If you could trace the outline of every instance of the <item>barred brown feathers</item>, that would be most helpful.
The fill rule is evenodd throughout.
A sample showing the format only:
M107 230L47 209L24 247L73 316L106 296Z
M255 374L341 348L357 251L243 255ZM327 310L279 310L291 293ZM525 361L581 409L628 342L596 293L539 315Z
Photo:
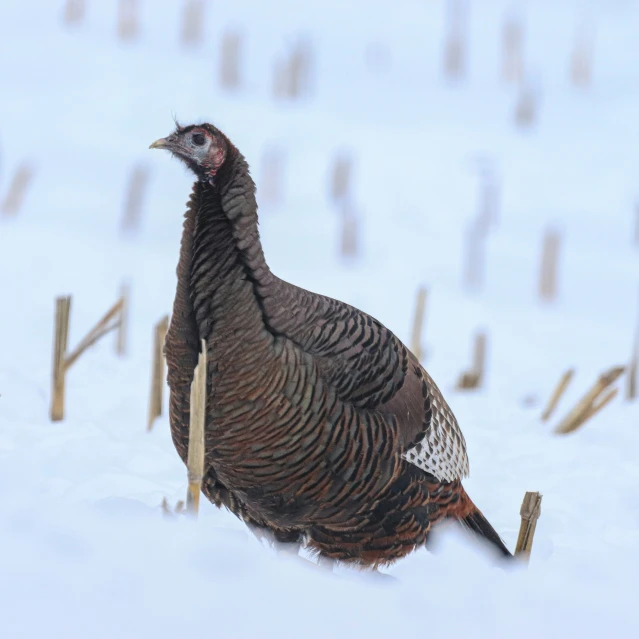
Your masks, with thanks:
M272 274L265 261L258 233L255 188L245 159L221 132L209 124L181 128L151 146L167 149L186 162L198 176L186 211L178 270L178 283L171 323L166 341L172 437L181 459L186 460L188 445L189 391L201 339L206 340L208 388L206 432L206 478L202 490L215 505L227 507L256 530L268 531L279 541L302 542L327 557L367 565L391 562L424 543L433 525L446 518L458 519L509 555L498 536L467 496L459 482L469 472L465 441L453 415L432 379L398 338L378 321L348 304L295 287Z

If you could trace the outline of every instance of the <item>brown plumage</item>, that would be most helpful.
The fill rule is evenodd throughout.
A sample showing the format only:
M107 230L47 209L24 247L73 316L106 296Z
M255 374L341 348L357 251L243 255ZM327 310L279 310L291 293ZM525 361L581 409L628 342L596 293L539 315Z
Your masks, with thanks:
M194 171L197 177L187 208L178 267L178 285L166 344L172 437L182 459L186 461L188 447L189 391L201 339L206 339L208 370L205 495L217 505L227 507L257 531L263 531L281 542L302 542L325 557L372 566L396 560L424 543L434 523L455 518L509 556L500 538L466 494L460 480L469 472L464 439L453 415L432 379L395 335L372 317L342 302L306 291L277 278L266 265L258 233L255 188L244 157L218 129L205 123L180 128L151 147L168 149Z

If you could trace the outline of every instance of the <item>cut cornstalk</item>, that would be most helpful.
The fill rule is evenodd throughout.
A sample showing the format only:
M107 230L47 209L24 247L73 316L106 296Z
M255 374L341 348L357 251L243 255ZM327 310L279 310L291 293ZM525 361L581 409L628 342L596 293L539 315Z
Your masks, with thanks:
M205 443L204 439L205 427L207 379L206 369L207 361L207 348L205 340L201 340L201 349L198 359L198 363L194 371L194 377L191 385L190 406L189 441L187 459L188 478L187 511L194 516L198 515L201 486L204 474L204 463Z
M85 11L85 0L66 0L64 12L64 22L69 25L79 24L83 19Z
M561 241L560 235L556 232L552 231L548 231L544 237L539 282L539 294L542 299L546 301L551 301L555 299L557 295L557 281L558 259Z
M484 376L486 351L486 334L480 331L475 337L473 357L473 370L477 373L479 382L478 385L481 385Z
M546 421L551 417L570 383L574 375L574 369L569 369L563 374L553 392L546 407L543 412L541 417L542 421Z
M164 516L168 518L172 518L176 516L184 513L184 501L180 499L172 510L166 497L163 497L161 504L161 509Z
M542 495L538 492L526 492L522 504L520 511L521 521L519 533L515 551L515 556L520 557L528 563L532 547L537 521L540 516L540 508L542 499Z
M518 16L514 15L510 15L507 19L504 25L502 41L502 77L505 82L511 84L517 83L521 81L523 77L523 37L524 33L523 26Z
M335 158L332 170L331 181L330 196L334 203L339 203L349 196L351 188L352 161L349 155L341 154Z
M448 32L446 36L444 54L444 71L445 75L452 79L462 78L465 73L467 50L467 5L465 0L449 0L449 21Z
M242 37L241 33L231 32L226 32L222 38L221 51L220 83L223 88L231 90L239 89L241 83L241 59Z
M117 30L120 41L134 41L137 37L139 32L138 9L138 0L119 0Z
M119 325L119 320L113 321L121 313L123 306L122 299L119 299L99 321L89 333L85 336L71 353L66 356L65 363L66 368L71 367L75 362L87 349L98 341L105 335L117 329Z
M479 388L482 384L484 379L486 350L486 333L480 332L475 335L473 350L473 364L471 370L462 373L459 378L456 386L458 390L465 390Z
M359 244L358 229L358 218L356 212L346 202L342 207L342 220L341 237L340 252L342 257L346 259L353 259L357 257Z
M619 389L615 387L610 389L604 394L594 402L582 419L582 424L591 418L599 412L609 403L617 396Z
M626 371L624 366L615 367L600 375L599 379L570 412L564 418L557 426L554 432L557 434L567 434L576 430L608 403L612 400L616 393L606 395L602 400L600 396Z
M592 72L593 49L594 41L591 33L587 29L582 29L577 35L572 55L571 64L571 76L572 84L577 87L586 87L591 84Z
M182 32L181 36L182 44L186 46L195 46L201 43L202 37L202 26L204 23L204 2L201 0L186 0L184 7L183 13Z
M116 351L119 356L124 356L126 353L128 330L129 300L129 288L128 284L123 284L121 288L121 294L120 298L121 302L120 315L120 319L117 328L117 332Z
M311 83L312 49L309 41L299 41L292 50L276 61L274 71L274 82L273 89L275 98L296 99L310 93Z
M523 129L530 127L536 122L539 106L539 93L536 87L525 81L521 85L515 108L514 117L516 125Z
M164 373L164 344L166 335L168 328L169 315L165 315L155 326L154 331L153 356L151 391L147 427L147 431L151 431L153 427L155 420L162 415L163 403Z
M71 299L70 295L56 298L56 304L54 338L53 368L52 381L52 400L50 410L50 419L53 421L59 421L64 418L65 398L65 377L66 369L65 358L68 340L69 324Z
M305 94L308 94L310 86L310 71L312 54L309 42L299 42L291 53L289 65L289 97L294 98L298 98Z
M33 170L30 165L24 164L18 168L9 186L7 194L1 206L1 214L8 217L16 215L20 210L25 196L33 177Z
M417 359L419 361L421 361L424 354L423 347L422 333L424 320L426 299L427 297L427 289L423 286L418 289L411 338L411 345L410 349Z
M126 296L121 297L81 341L72 352L67 353L70 308L71 296L56 298L56 310L53 359L52 394L50 413L51 421L60 421L64 419L65 401L65 380L67 371L87 349L98 341L105 335L114 330L121 329L124 320L124 311L126 304ZM124 332L118 339L116 350L120 353L124 343Z

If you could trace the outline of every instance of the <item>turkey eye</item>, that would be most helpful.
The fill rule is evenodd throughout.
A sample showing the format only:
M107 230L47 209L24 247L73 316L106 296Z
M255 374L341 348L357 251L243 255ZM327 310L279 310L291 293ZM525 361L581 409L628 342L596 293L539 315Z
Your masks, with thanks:
M194 145L200 146L204 145L205 141L205 139L204 135L199 133L195 133L192 137L192 141Z

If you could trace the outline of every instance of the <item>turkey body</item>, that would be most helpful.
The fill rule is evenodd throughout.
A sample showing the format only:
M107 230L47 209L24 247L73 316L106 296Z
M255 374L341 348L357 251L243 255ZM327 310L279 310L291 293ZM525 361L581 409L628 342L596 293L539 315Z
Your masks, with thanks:
M255 529L269 531L278 541L301 542L328 558L374 566L398 559L424 543L433 525L444 519L457 519L509 555L502 541L464 491L460 480L469 472L464 440L454 417L433 381L399 339L372 317L342 302L306 291L277 278L266 265L258 233L255 188L243 156L233 147L214 181L196 180L186 211L178 270L178 283L171 322L166 341L172 438L180 457L187 462L190 388L202 338L207 347L207 396L203 493L218 506L225 506Z

